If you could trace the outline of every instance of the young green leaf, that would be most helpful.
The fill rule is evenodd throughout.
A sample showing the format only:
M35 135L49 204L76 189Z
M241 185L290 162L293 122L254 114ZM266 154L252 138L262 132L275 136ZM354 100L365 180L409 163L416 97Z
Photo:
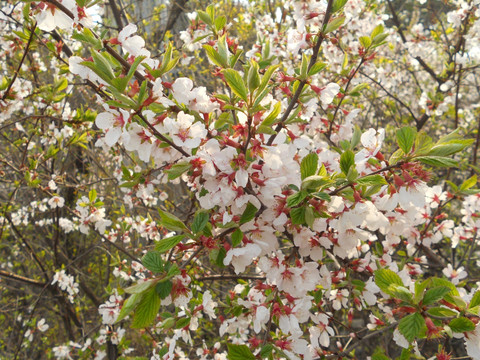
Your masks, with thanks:
M430 305L438 301L443 299L445 295L449 293L452 290L448 287L440 286L428 289L424 296L422 301L423 305Z
M247 98L248 92L244 82L242 78L238 72L232 69L227 69L223 71L224 78L228 85L235 95L239 96L240 98L246 102L247 102Z
M356 181L357 184L362 185L372 186L373 185L384 185L388 184L384 177L378 174L374 174L376 175L368 175L361 178L358 178Z
M475 330L476 327L474 323L469 319L465 317L461 317L453 319L452 319L449 324L448 324L452 331L456 333L461 333Z
M144 255L142 259L142 263L146 268L154 273L159 273L163 271L164 267L164 263L160 253L156 251L149 251Z
M258 210L254 205L249 202L247 205L245 210L242 215L240 219L240 225L244 224L252 220L255 216Z
M480 305L480 292L478 289L473 296L468 307L470 309L472 308Z
M450 158L443 157L437 156L420 156L415 158L417 160L425 164L433 166L442 167L454 167L458 166L458 162Z
M165 238L164 238L157 242L155 246L155 250L160 253L163 253L169 250L175 246L182 241L185 237L184 235L175 235L177 236L173 236Z
M188 229L182 221L177 217L172 214L170 214L159 209L158 211L161 218L161 225L168 229L168 230L175 231L183 231L188 230Z
M416 135L416 129L415 129L411 127L405 127L401 128L396 131L397 142L400 148L403 150L404 154L409 154L412 148L415 141Z
M166 281L157 283L155 289L160 298L163 299L167 298L170 294L173 286L172 282L169 280Z
M305 207L298 207L300 208L295 208L291 209L290 214L291 221L293 225L300 225L304 223L305 223Z
M323 31L324 34L327 34L336 30L341 26L344 24L346 18L342 15L343 16L340 16L331 20L325 27Z
M173 180L179 177L184 173L190 170L192 166L190 162L181 162L171 166L169 169L165 170L165 174L166 172L169 180Z
M154 288L152 288L144 295L135 310L134 321L133 319L132 328L143 328L149 326L155 319L158 313L161 304L161 300Z
M222 56L211 46L206 44L202 46L204 48L207 55L207 56L212 63L219 67L224 68L228 67L228 63L226 59L222 58Z
M232 233L231 237L232 241L232 245L233 247L237 247L242 241L244 236L242 231L238 228Z
M375 282L378 287L384 292L388 294L389 294L389 287L391 284L395 284L400 286L404 286L403 282L398 274L389 269L380 269L376 271L375 272Z
M153 286L155 283L156 282L152 279L149 280L140 282L136 284L125 289L125 292L131 294L137 294L142 293L146 290Z
M130 296L124 303L118 317L117 318L115 322L116 323L120 322L122 320L132 312L138 304L142 298L143 297L143 293L135 293Z
M276 122L277 118L280 113L281 109L281 102L277 102L274 106L272 110L263 121L262 120L261 126L265 126L268 127L272 125Z
M207 212L203 211L199 211L195 216L191 226L191 229L193 233L197 234L202 231L205 227L209 219L209 215Z
M255 360L255 357L252 353L247 345L240 345L228 343L227 345L228 351L227 358L230 360Z
M346 150L348 151L343 152L340 158L340 167L343 173L346 175L348 174L350 167L354 166L355 164L355 157L354 153L350 150Z
M301 179L303 180L308 177L316 174L317 173L318 163L318 155L315 153L309 153L302 159L300 167L301 173Z
M305 191L300 191L291 195L287 198L287 207L291 208L296 206L300 204L306 197L309 194Z
M411 343L420 333L425 325L425 320L420 313L413 313L401 319L398 326L398 329L403 336Z

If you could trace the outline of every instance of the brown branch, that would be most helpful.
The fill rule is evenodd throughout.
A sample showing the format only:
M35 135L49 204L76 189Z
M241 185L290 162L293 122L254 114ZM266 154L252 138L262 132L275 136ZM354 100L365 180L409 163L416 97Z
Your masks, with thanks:
M46 281L49 282L49 278L47 274L47 272L39 258L37 256L35 250L34 250L26 239L20 232L14 224L9 214L5 213L4 212L4 217L9 223L12 229L22 241L24 245L29 251L31 255L41 270Z
M396 101L407 110L415 121L417 123L417 119L415 115L409 106L407 105L401 100L390 92L378 81L361 71L360 72L361 75L364 76L377 85L382 89L385 93Z
M0 269L0 277L11 279L15 281L21 282L40 287L44 287L48 285L50 283L46 283L36 280L19 275L5 271Z
M120 10L117 6L115 0L109 0L109 4L112 10L117 26L118 31L119 31L124 28L124 26Z
M188 0L173 0L169 10L169 15L167 21L163 30L161 34L157 39L161 42L164 38L166 33L173 28L174 25L178 18L185 9L184 7Z
M277 135L283 127L285 122L294 108L302 92L304 87L307 83L309 79L306 79L301 81L286 110L276 127L275 130L276 133L270 137L267 143L268 146L271 146ZM313 66L316 62L318 57L319 51L325 37L321 29L317 34L318 39L313 49L313 53L309 63L307 73ZM334 0L329 0L321 28L322 30L329 21L331 16L331 11L333 4Z
M398 322L394 322L386 327L373 332L365 336L360 338L351 346L347 349L339 353L325 356L324 358L329 359L340 358L345 357L349 355L349 353L362 344L366 340L377 336L397 326ZM316 358L313 360L319 360L323 358L321 358Z
M28 52L34 36L35 36L35 30L37 26L37 25L36 21L35 23L30 31L30 35L24 52L19 64L10 83L9 84L2 97L2 101L6 99L13 85L16 80L27 55Z
M392 0L387 0L388 5L391 12L393 21L397 28L397 30L401 38L403 43L407 43L407 40L404 33L402 29L402 25L399 19L391 1ZM430 74L432 78L440 84L441 84L446 81L444 80L437 76L437 75L434 71L421 57L417 56L415 58L420 64L426 72Z
M335 109L332 119L331 119L328 131L326 134L327 139L331 140L330 139L333 128L334 122L335 124L335 119L339 110L341 105L346 97L347 91L353 79L358 72L365 61L365 57L362 57L359 64L356 68L354 72L349 77L346 85L344 89L344 96L340 98L340 100L338 104Z
M196 278L195 280L202 281L209 281L228 280L234 280L238 279L247 280L265 280L266 278L262 276L246 275L214 275L210 276L205 276Z

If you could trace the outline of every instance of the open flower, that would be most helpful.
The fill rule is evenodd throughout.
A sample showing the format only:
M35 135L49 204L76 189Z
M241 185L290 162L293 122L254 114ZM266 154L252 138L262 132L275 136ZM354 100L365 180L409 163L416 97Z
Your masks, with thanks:
M130 115L128 112L120 108L119 111L115 110L109 110L101 113L97 115L95 122L98 128L104 130L105 134L105 142L108 146L112 146L117 143L120 138L124 132L125 126L128 122Z
M194 122L194 116L186 114L182 111L177 115L177 119L166 118L164 122L165 129L169 132L175 145L192 149L199 146L203 138L205 138L207 131L204 125L199 122Z

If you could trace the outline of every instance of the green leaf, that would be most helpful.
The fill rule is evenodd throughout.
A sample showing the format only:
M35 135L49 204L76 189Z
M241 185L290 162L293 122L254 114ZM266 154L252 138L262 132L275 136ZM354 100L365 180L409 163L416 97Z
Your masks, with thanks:
M380 24L375 27L370 36L372 39L384 32L384 26L381 24Z
M435 145L431 148L427 154L427 155L432 156L447 156L460 152L471 144L471 140L464 140L466 141L461 141L450 143Z
M256 130L256 133L261 134L267 134L272 135L276 134L275 130L270 127L265 126L262 124L258 126Z
M398 329L403 336L411 343L420 333L425 325L425 321L423 317L418 313L413 313L401 319L398 326Z
M220 31L225 27L227 20L225 16L221 16L216 18L214 23L216 31Z
M371 43L371 38L367 36L362 36L359 38L360 44L361 44L363 48L368 49L370 47Z
M73 39L81 41L89 44L93 46L95 50L100 50L103 46L100 40L95 37L90 29L89 29L85 27L83 29L82 27L82 32L77 32L76 30L72 36Z
M442 137L438 140L437 144L448 143L452 141L454 141L463 139L463 137L459 134L460 130L460 128L458 128L456 129L450 133Z
M425 164L433 166L442 167L454 167L458 166L458 162L452 159L444 157L434 156L418 156L420 157L415 157L415 159Z
M431 281L430 279L427 279L423 281L416 281L414 285L415 289L415 303L417 304L423 299L425 290L429 286Z
M281 65L273 65L268 68L262 78L260 85L257 89L255 93L255 99L256 97L255 103L256 103L261 101L262 97L258 95L263 93L267 86L273 74L278 68ZM263 97L267 95L265 93L265 95ZM265 92L268 93L268 92L269 91Z
M457 314L459 313L455 311L447 308L445 307L434 307L427 310L427 314L437 317L444 317L446 318L459 315Z
M323 31L324 34L327 34L336 30L345 23L345 16L342 15L329 21L329 22L326 26Z
M305 208L305 220L306 224L310 227L312 227L315 220L315 213L312 207L309 206Z
M304 223L305 223L305 207L301 207L299 208L295 208L291 209L290 214L291 221L293 225L300 225Z
M408 348L403 348L401 353L400 357L397 358L397 360L409 360L411 359L411 355L412 351L411 346Z
M299 72L300 74L300 75L299 79L304 80L308 79L307 78L308 67L309 61L309 56L308 56L304 53L302 53L302 59Z
M155 283L155 281L151 279L149 280L140 282L136 284L125 289L125 292L131 294L137 294L142 293L146 290L152 287Z
M213 25L212 20L208 14L206 12L202 11L198 11L197 13L200 20L206 24L209 25Z
M211 46L206 44L202 46L204 48L207 55L207 56L212 63L219 67L224 68L228 67L228 64L226 59L222 58L218 52Z
M225 69L227 70L223 70L224 78L228 85L235 95L239 96L240 98L246 102L247 102L247 98L248 92L246 87L242 78L238 72L232 69Z
M418 132L416 137L415 144L415 154L418 155L423 155L427 154L430 149L432 148L433 144L431 137L426 134L425 131L421 130L423 131Z
M126 76L124 77L117 77L112 80L112 84L115 86L118 91L123 93L125 91L126 87L134 75L136 70L139 65L146 57L145 56L136 57L134 62L131 66Z
M209 219L210 218L208 213L204 211L199 211L195 216L192 223L191 228L192 232L196 234L200 233L205 227Z
M175 235L177 236L173 236L165 238L164 238L157 242L155 246L155 250L160 253L163 253L169 250L175 246L182 241L185 237L184 235Z
M378 287L386 294L390 294L389 289L389 288L391 284L395 284L400 286L404 286L403 282L398 274L389 269L380 269L376 271L375 272L375 282Z
M475 330L476 326L475 325L470 319L464 317L460 317L458 318L452 319L448 325L451 329L453 332L460 333Z
M308 177L316 174L317 173L318 163L318 155L315 153L309 153L302 159L300 167L301 173L301 179L303 180Z
M444 298L444 296L450 292L452 290L448 287L440 286L427 290L424 296L422 301L423 305L430 305Z
M90 203L94 203L97 197L97 193L95 189L93 189L89 191L89 195L88 195Z
M378 174L374 174L376 175L368 175L361 178L358 178L355 182L360 185L372 186L373 185L383 185L388 184L384 177Z
M296 206L300 204L306 197L309 194L305 191L301 191L290 195L287 199L287 207L291 208Z
M232 245L233 247L237 247L242 241L244 236L242 231L238 228L232 233L231 237L232 241Z
M317 192L312 194L313 196L322 200L328 201L329 202L331 201L331 197L328 193L324 192Z
M472 308L480 305L480 292L478 289L475 294L473 296L468 307L470 309Z
M221 268L224 268L225 266L223 261L226 255L226 251L224 247L219 247L219 248L211 250L210 253L210 258L211 262Z
M218 53L227 65L228 63L229 54L228 45L226 39L226 35L224 35L218 39L217 44L218 49Z
M255 218L255 216L258 210L254 205L249 202L246 207L246 208L241 217L240 220L239 224L241 225L246 223L250 221Z
M160 307L161 301L160 297L157 294L156 289L152 288L144 295L139 303L136 308L134 318L132 325L132 328L143 328L149 326L155 319L158 313Z
M348 1L349 0L336 0L333 2L332 9L332 13L335 13L342 9Z
M383 44L384 44L384 40L390 35L387 33L382 33L372 38L372 43L373 47L377 47Z
M266 118L262 122L260 126L266 126L268 127L276 123L277 118L280 113L281 109L281 102L277 102L274 106L272 110Z
M135 293L130 296L124 303L117 319L115 322L116 323L120 322L122 320L127 316L133 311L140 301L142 299L143 295L142 293Z
M183 162L172 165L169 169L168 169L164 172L168 174L168 179L171 180L175 179L179 177L184 173L190 170L192 166L193 165L189 162Z
M228 351L227 358L230 360L255 360L255 356L252 353L247 345L239 345L228 343L230 344L227 344Z
M302 182L301 188L308 191L313 190L317 190L321 187L325 185L333 183L332 182L332 180L318 175L315 175L305 178Z
M177 217L172 214L163 211L159 209L158 211L161 218L161 225L168 229L168 230L175 231L183 231L188 230L188 229L182 221Z
M416 129L415 129L411 127L404 127L396 131L396 136L398 145L402 149L405 154L409 154L412 148L415 141L416 135Z
M178 329L184 328L190 324L191 318L189 317L185 317L178 320L175 325L175 328Z
M342 171L345 175L347 175L350 168L350 167L354 166L355 162L354 160L355 156L353 152L350 150L346 150L348 151L343 152L340 158L340 167Z
M177 275L179 275L182 273L176 264L173 264L168 270L167 275L167 279L168 279Z
M146 268L154 273L159 273L163 271L164 267L164 263L160 253L156 251L149 251L144 255L142 259L142 263Z
M477 176L475 173L474 175L463 182L460 187L460 191L466 190L471 188L477 184Z
M169 280L166 281L157 283L155 289L160 298L163 299L167 298L170 294L173 286L173 283Z
M273 349L273 345L269 343L268 343L263 346L262 347L260 353L260 357L263 359L267 357L272 353Z
M399 299L408 303L412 303L413 297L413 296L409 290L403 286L401 286L397 284L392 284L390 285L389 285L387 294L389 294L394 297L394 298Z
M308 72L308 76L310 77L320 72L324 69L326 68L327 64L322 62L317 62L312 66Z
M247 80L248 88L251 93L260 85L260 78L258 70L259 70L258 65L253 59L247 75Z
M91 52L91 53L95 66L96 69L107 77L107 78L112 79L115 77L112 67L109 60L104 56L100 53L96 51Z

